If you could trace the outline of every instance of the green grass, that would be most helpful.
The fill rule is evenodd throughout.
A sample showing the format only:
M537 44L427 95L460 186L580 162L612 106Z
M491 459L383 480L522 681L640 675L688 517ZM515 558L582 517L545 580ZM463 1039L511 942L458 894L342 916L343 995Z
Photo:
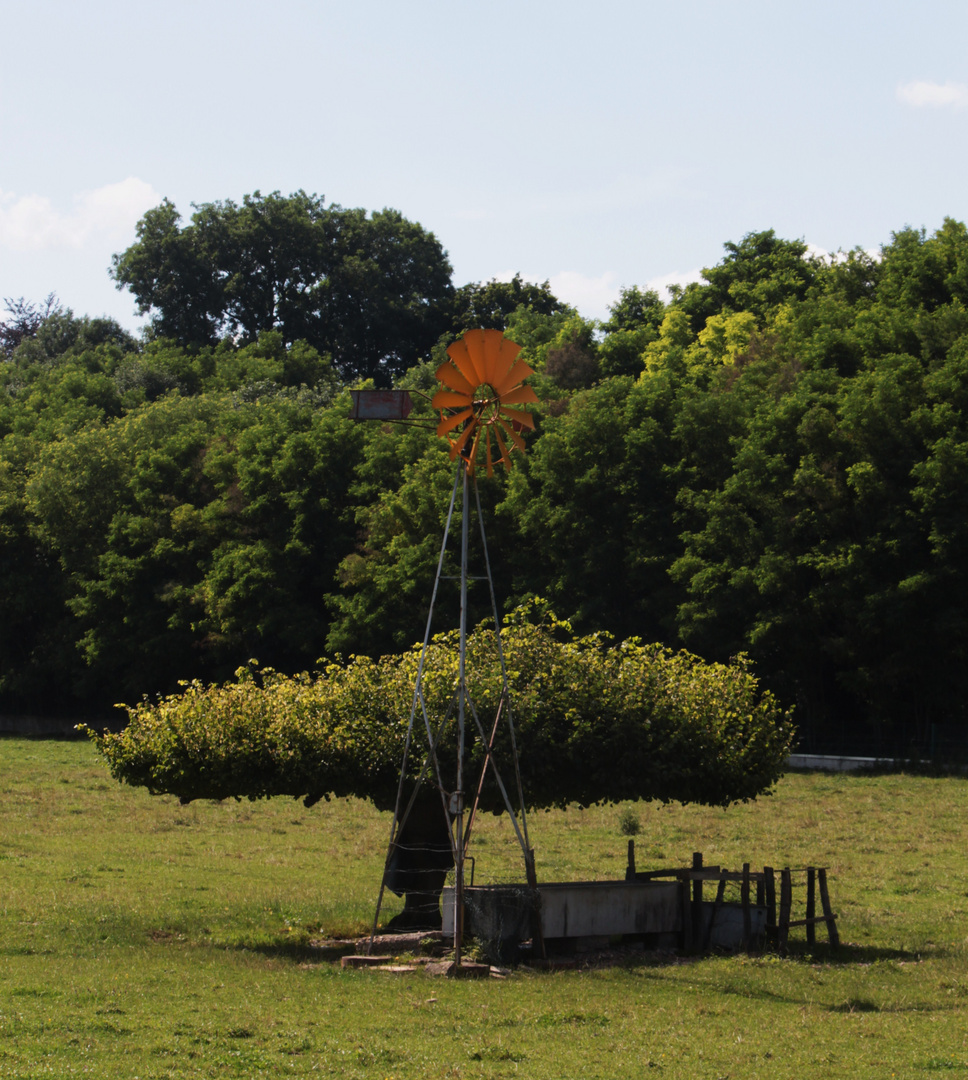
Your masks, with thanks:
M189 805L115 785L87 743L0 739L0 1077L275 1077L279 1076L412 1077L770 1077L968 1077L968 788L964 780L905 776L789 775L772 798L728 810L632 805L642 827L635 839L639 867L685 864L700 850L709 864L827 865L844 948L840 957L799 945L792 957L721 957L661 963L645 957L608 970L513 974L508 980L473 983L340 969L338 959L309 945L316 937L363 931L371 920L390 821L363 802L337 801L307 810L294 801ZM533 815L530 825L541 880L620 878L625 870L624 806ZM475 847L477 881L519 879L514 836L505 820L486 817Z

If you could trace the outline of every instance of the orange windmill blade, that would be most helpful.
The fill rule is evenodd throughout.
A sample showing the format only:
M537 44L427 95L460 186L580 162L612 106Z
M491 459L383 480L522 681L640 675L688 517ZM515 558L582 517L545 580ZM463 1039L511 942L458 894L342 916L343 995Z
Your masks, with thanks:
M509 470L511 449L525 450L520 430L534 428L534 419L526 410L510 407L538 401L535 391L523 381L534 373L527 364L517 359L522 347L503 337L502 331L477 329L468 331L446 349L450 359L437 368L436 377L443 386L432 398L432 405L442 413L437 429L438 436L448 438L452 461L460 453L466 459L468 472L472 475L480 445L484 444L487 474L492 476L495 463L503 463Z

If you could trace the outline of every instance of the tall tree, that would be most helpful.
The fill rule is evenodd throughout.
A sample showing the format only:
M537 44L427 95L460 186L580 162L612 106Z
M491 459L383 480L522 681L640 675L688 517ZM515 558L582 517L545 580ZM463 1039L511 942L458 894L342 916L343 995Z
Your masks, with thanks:
M435 236L391 209L373 213L326 204L323 198L300 191L286 197L277 192L264 196L257 191L238 204L230 200L197 206L189 224L182 227L179 213L169 200L145 214L138 226L136 243L113 258L112 274L119 287L131 289L143 314L152 313L155 333L191 347L211 343L228 334L244 343L255 340L262 331L278 329L287 345L302 339L333 359L344 379L373 378L384 386L425 354L448 324L452 294L450 263Z

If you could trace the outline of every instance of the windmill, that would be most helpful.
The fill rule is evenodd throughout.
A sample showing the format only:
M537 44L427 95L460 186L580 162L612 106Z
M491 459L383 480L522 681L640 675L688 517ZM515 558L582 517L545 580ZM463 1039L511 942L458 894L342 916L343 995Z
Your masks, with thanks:
M453 860L455 909L453 944L455 963L461 963L465 869L474 821L489 771L497 785L522 852L528 886L536 889L534 858L529 838L515 736L514 718L500 636L500 626L476 473L481 460L489 477L498 464L510 469L513 452L526 449L522 431L534 429L534 418L521 406L538 401L534 390L524 382L534 371L518 358L521 348L497 330L470 330L447 348L448 358L435 372L440 386L430 402L439 413L438 436L447 439L455 473L416 677L388 849L371 938L375 936L391 863L421 786L426 782L438 787ZM461 508L459 650L457 684L444 718L431 718L422 689L426 658L458 494ZM469 693L466 662L470 519L472 508L476 511L495 632L502 686L494 716L484 717ZM354 392L354 416L407 422L409 399L391 395L367 401L363 390ZM493 751L500 727L507 728L513 761L514 778L503 776ZM484 761L475 786L467 789L468 739L476 734L484 749ZM419 744L418 729L425 739L424 755L413 790L405 800L407 770ZM456 727L456 763L441 763L439 751L445 731L455 723Z

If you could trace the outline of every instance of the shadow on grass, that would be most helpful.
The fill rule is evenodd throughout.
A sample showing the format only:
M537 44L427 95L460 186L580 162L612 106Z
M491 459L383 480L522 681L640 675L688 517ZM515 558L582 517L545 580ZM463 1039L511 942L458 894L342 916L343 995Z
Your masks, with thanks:
M924 758L873 760L868 764L862 764L850 769L825 768L821 766L788 766L785 770L786 774L808 775L812 774L847 775L864 778L890 776L905 776L935 778L957 777L968 778L968 763L965 759L965 755L962 753L943 760L936 760Z
M623 956L635 966L652 967L671 966L700 961L711 957L745 959L764 962L784 960L831 966L862 966L884 961L914 962L927 958L944 958L961 954L961 950L952 950L942 946L933 945L924 949L913 949L860 945L843 943L834 951L825 941L809 945L803 942L791 942L783 955L771 949L764 949L748 953L713 950L705 953L685 954L666 952L633 951L623 950Z
M825 944L809 945L793 942L783 958L777 952L767 951L745 955L741 953L712 953L688 955L664 951L646 951L619 947L596 954L557 957L563 967L585 968L610 967L632 970L667 969L686 966L712 957L764 964L786 962L834 968L867 967L876 963L916 963L926 958L939 959L954 956L959 951L937 946L922 950L843 944L835 951ZM348 955L353 955L365 950L365 940L355 937L311 942L305 940L275 941L244 939L220 943L220 947L230 951L254 953L269 959L301 964L335 962ZM522 965L528 967L528 959L522 958Z
M300 964L330 962L338 961L342 956L354 954L359 950L355 942L328 943L321 945L297 942L285 943L249 942L239 941L223 946L228 950L258 954L268 959Z
M829 966L862 966L878 962L891 961L908 963L920 961L926 958L941 959L955 955L954 951L942 946L932 945L923 949L912 949L851 944L843 943L835 950L825 943L811 945L801 942L788 945L786 958L811 963L822 963Z

